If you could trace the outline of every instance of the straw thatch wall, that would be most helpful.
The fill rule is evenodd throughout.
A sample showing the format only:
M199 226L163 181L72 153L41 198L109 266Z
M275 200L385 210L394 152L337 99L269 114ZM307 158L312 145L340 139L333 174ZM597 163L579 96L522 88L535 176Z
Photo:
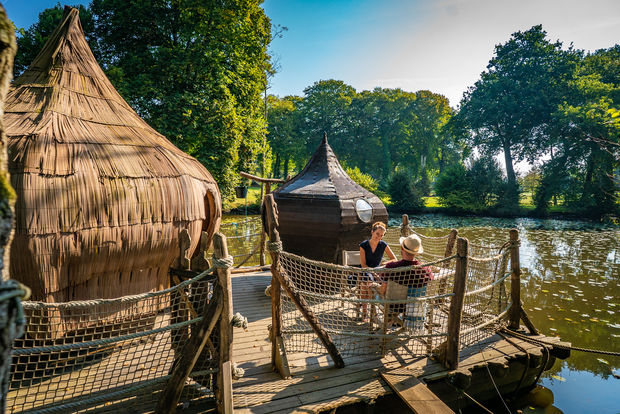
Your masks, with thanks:
M4 131L3 115L4 102L12 74L13 60L16 50L16 43L13 26L7 17L4 8L0 4L0 293L7 293L8 285L6 281L8 260L7 255L12 227L12 205L14 196L8 182L6 142ZM4 413L10 378L11 351L14 338L18 333L18 312L15 302L16 298L0 300L0 413Z
M179 254L178 239L181 229L188 229L192 242L189 254L197 247L202 230L212 235L219 228L221 205L219 190L210 173L195 159L181 151L142 120L118 94L97 63L85 39L76 9L66 8L63 20L27 71L15 80L7 97L6 116L11 179L18 196L16 207L16 231L11 253L11 275L32 288L33 299L58 302L94 298L108 298L165 288L169 284L167 270Z

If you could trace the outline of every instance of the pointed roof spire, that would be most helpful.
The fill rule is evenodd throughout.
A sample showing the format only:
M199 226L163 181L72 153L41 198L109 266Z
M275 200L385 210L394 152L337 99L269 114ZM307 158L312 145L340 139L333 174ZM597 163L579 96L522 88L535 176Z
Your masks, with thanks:
M287 196L307 198L326 199L349 199L363 197L375 197L374 195L353 181L345 172L327 141L327 135L325 132L321 142L312 156L304 168L298 175L276 190L279 195L283 197Z

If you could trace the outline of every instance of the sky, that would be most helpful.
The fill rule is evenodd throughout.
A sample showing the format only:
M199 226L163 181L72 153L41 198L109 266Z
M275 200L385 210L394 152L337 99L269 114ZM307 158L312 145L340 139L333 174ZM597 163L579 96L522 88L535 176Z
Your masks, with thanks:
M339 79L361 91L377 87L398 88L412 92L424 89L445 95L453 107L457 106L464 92L475 83L493 55L495 45L506 42L514 32L526 30L541 23L551 41L560 40L566 47L572 42L574 47L591 51L612 46L620 41L620 0L346 0L265 0L263 6L272 23L287 27L282 36L273 40L271 50L278 71L271 81L270 93L281 96L302 95L305 88L320 80ZM58 0L0 0L17 27L27 28L36 21L39 12L56 4ZM89 2L74 0L71 4Z

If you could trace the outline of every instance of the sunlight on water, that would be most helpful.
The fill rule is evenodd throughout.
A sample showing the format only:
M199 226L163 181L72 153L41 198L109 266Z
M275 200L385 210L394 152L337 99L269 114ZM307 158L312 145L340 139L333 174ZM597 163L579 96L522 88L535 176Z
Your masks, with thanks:
M445 235L450 228L457 228L460 235L477 244L499 245L508 240L508 229L518 228L521 241L520 258L522 270L522 298L524 306L537 328L543 333L550 336L556 335L576 346L620 352L620 227L583 221L545 220L524 218L504 219L473 217L452 217L429 214L410 217L411 225L420 233L431 236ZM590 412L618 414L620 410L620 358L573 351L567 361L557 361L553 368L542 375L541 383L553 392L555 399L554 406L566 413L579 413ZM223 222L242 221L244 216L227 216ZM400 215L389 220L390 226L400 226Z

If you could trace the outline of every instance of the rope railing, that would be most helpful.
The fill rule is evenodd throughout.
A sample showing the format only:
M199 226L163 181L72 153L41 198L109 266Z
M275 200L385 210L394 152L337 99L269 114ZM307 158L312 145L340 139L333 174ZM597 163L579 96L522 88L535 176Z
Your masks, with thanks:
M444 363L450 368L458 367L458 350L491 335L506 325L513 312L505 282L510 277L512 286L515 270L507 271L508 259L516 245L512 242L483 251L477 247L475 256L468 252L468 240L459 238L456 250L458 232L454 229L441 236L428 236L417 232L407 225L388 228L384 238L396 253L400 251L399 237L416 233L420 238L425 251L418 256L422 265L391 269L381 268L365 269L315 261L284 251L275 228L277 213L273 201L268 198L264 204L271 242L266 243L274 261L272 268L272 334L276 341L281 338L285 351L274 346L272 356L280 353L329 354L338 366L345 366L342 358L366 354L385 354L389 349L405 346L410 354L417 356L429 356L443 352ZM276 357L274 364L285 377L288 370Z
M223 321L223 305L228 301L222 294L222 285L229 276L233 260L225 248L225 238L217 234L217 257L212 257L212 267L194 277L162 290L116 298L57 303L23 302L26 323L23 336L15 341L12 353L11 379L6 397L8 412L84 412L94 410L98 412L118 412L130 408L143 411L154 411L157 401L152 395L174 387L180 388L180 401L186 406L199 403L219 395L222 386L218 384L222 363L230 359L222 353L222 345L231 341L230 337L224 338L224 330L232 330L231 321ZM193 341L202 336L204 345L196 349L197 360L188 367L187 375L180 376L176 372ZM158 407L157 412L169 412ZM214 330L217 319L220 327Z
M456 293L446 290L446 286L453 286L456 254L419 265L392 269L381 268L370 269L319 262L283 251L281 245L267 247L279 253L280 271L292 281L296 293L303 297L325 331L330 334L331 339L344 357L373 353L384 353L392 347L406 346L415 355L430 355L448 335L447 324L451 299ZM467 258L470 267L463 311L465 315L461 332L461 348L488 335L506 320L507 310L504 284L512 272L505 272L506 252L482 259ZM288 352L325 353L324 348L287 293L281 289L282 325L281 332ZM423 282L404 281L409 284L398 297L378 293L381 283L392 279L396 276L423 274L425 268L434 270L433 279ZM487 306L489 301L503 303L501 309ZM446 248L445 244L435 249L443 252ZM487 268L499 269L485 275ZM366 338L361 343L355 338ZM436 238L446 242L446 237ZM371 276L374 282L366 280Z

